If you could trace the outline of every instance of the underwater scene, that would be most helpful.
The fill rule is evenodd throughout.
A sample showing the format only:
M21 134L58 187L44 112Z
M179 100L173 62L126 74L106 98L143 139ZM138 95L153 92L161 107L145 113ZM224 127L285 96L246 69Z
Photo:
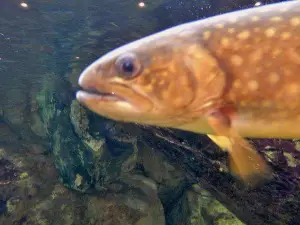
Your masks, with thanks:
M300 1L260 0L21 0L0 0L0 225L300 225Z

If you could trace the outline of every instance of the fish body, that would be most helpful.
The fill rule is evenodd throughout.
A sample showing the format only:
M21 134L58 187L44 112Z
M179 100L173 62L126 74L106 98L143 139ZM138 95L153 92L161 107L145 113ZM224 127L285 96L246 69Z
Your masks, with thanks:
M179 129L206 134L222 148L226 148L230 156L230 167L234 173L244 180L249 180L260 175L270 176L270 170L267 164L244 137L269 138L300 138L300 1L291 1L227 13L209 18L180 25L132 42L116 49L99 58L84 70L79 79L79 84L84 90L77 93L77 100L100 115L113 119Z

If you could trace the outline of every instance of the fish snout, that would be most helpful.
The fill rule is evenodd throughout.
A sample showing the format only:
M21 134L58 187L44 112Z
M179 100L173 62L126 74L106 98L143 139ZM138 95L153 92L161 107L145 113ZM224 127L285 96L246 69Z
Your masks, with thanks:
M100 79L101 79L101 67L98 65L94 63L93 64L87 67L80 75L78 81L79 86L84 89L87 89L94 88L97 83L98 83L97 80Z

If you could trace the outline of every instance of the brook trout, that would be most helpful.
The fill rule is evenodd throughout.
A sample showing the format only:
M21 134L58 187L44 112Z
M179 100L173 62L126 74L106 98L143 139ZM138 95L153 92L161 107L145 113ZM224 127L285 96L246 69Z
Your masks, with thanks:
M246 139L247 137L260 138L300 138L300 1L291 1L232 12L176 26L122 46L104 55L87 67L80 76L79 83L83 90L77 93L78 101L94 112L114 120L159 126L206 134L223 149L229 152L229 166L232 172L246 182L269 177L271 170L267 163Z

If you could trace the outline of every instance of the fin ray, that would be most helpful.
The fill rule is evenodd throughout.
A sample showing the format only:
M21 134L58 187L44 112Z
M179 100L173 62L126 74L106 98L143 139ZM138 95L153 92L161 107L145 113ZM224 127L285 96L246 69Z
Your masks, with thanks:
M245 138L242 137L230 127L230 119L220 111L217 111L210 114L207 118L210 125L214 130L217 135L207 135L210 139L214 141L220 148L225 149L229 152L229 167L232 173L250 185L255 185L259 182L265 179L271 175L271 170L267 163L264 159Z

